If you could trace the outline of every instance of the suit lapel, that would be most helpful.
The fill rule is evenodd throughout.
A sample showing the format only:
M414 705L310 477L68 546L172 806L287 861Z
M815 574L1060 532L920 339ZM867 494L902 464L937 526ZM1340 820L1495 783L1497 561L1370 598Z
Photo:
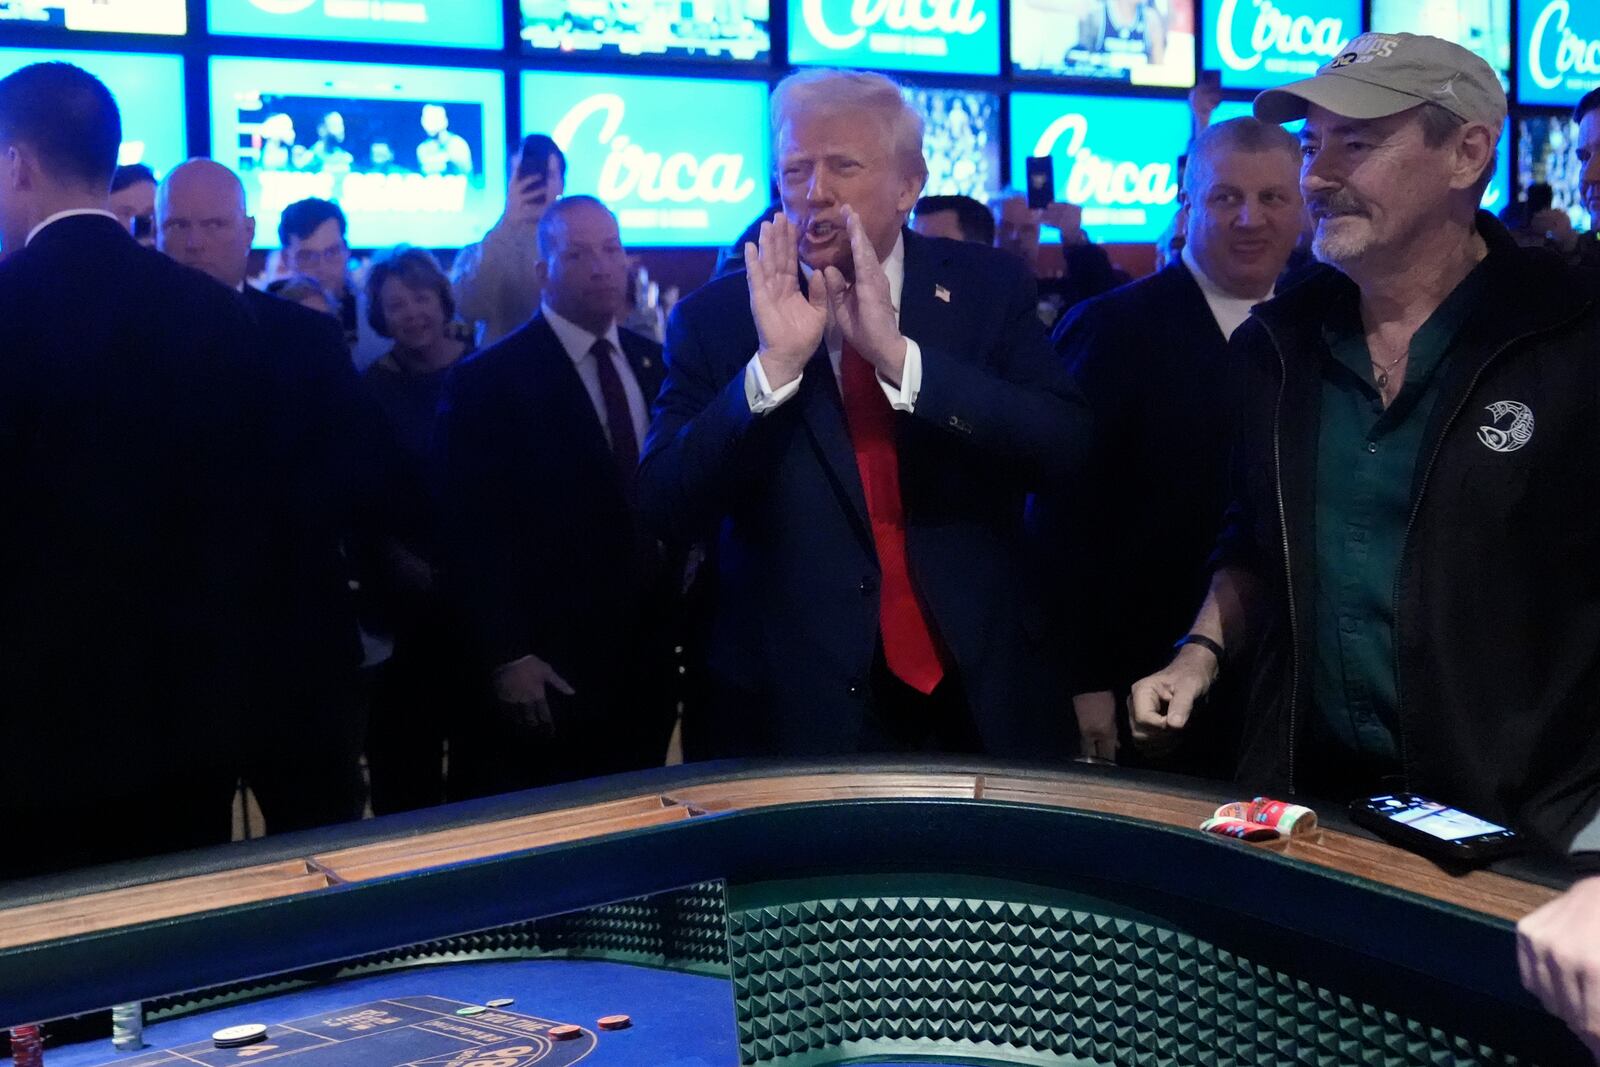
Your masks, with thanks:
M841 396L825 342L818 349L804 371L798 396L792 401L798 404L818 452L841 492L850 503L859 524L859 530L870 540L870 527L864 493L843 409Z
M619 336L624 354L639 386L645 402L647 413L652 409L664 380L665 370L661 356L652 346L641 344L633 333L625 329L619 329Z
M926 239L908 230L904 234L905 247L903 284L901 293L900 322L902 333L922 346L936 344L939 339L951 336L949 330L953 302L961 295L952 291L950 279L943 276L944 259L936 256Z
M568 419L574 431L573 443L583 442L592 453L610 457L610 447L588 391L570 357L549 323L540 313L532 322L529 338L530 372L535 403L548 392L554 401L544 409L558 417Z

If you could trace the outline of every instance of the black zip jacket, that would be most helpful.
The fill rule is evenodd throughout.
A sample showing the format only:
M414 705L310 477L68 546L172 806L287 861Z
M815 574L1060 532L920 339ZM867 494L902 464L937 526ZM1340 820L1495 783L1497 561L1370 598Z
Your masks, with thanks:
M1563 852L1600 809L1600 400L1600 309L1595 282L1543 250L1518 248L1498 221L1480 212L1477 227L1489 246L1487 294L1464 325L1445 357L1412 485L1412 504L1395 593L1401 755L1407 788L1512 826ZM1325 314L1355 283L1322 266L1264 306L1233 336L1244 378L1239 434L1232 463L1234 498L1215 561L1256 573L1271 593L1256 652L1239 778L1252 786L1303 792L1325 777L1311 733L1310 679L1314 634L1314 514L1320 403L1319 361L1330 358L1321 334Z

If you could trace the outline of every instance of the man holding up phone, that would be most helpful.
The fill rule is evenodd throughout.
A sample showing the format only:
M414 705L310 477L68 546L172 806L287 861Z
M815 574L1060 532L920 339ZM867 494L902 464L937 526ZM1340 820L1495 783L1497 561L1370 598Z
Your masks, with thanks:
M510 181L510 189L504 213L480 242L463 248L455 259L452 278L460 316L474 326L478 348L492 344L531 319L540 306L540 285L535 271L539 260L537 230L548 207L563 194L566 169L564 153L548 135L533 134L523 138Z

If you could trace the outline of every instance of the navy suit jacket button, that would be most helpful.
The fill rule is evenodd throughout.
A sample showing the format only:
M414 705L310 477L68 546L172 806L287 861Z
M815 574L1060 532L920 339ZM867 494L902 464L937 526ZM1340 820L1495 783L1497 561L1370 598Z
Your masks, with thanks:
M862 577L859 588L860 592L863 596L869 596L875 594L877 590L877 580L875 576L870 574Z

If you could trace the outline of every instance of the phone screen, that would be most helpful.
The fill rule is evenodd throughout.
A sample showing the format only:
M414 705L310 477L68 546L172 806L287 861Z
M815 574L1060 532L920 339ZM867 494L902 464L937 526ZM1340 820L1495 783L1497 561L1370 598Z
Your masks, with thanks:
M1026 191L1028 208L1041 209L1054 202L1054 172L1052 156L1031 157L1026 160Z
M1371 798L1367 803L1377 813L1395 822L1412 828L1444 841L1458 841L1495 834L1512 834L1507 828L1438 802L1412 795L1386 795Z

